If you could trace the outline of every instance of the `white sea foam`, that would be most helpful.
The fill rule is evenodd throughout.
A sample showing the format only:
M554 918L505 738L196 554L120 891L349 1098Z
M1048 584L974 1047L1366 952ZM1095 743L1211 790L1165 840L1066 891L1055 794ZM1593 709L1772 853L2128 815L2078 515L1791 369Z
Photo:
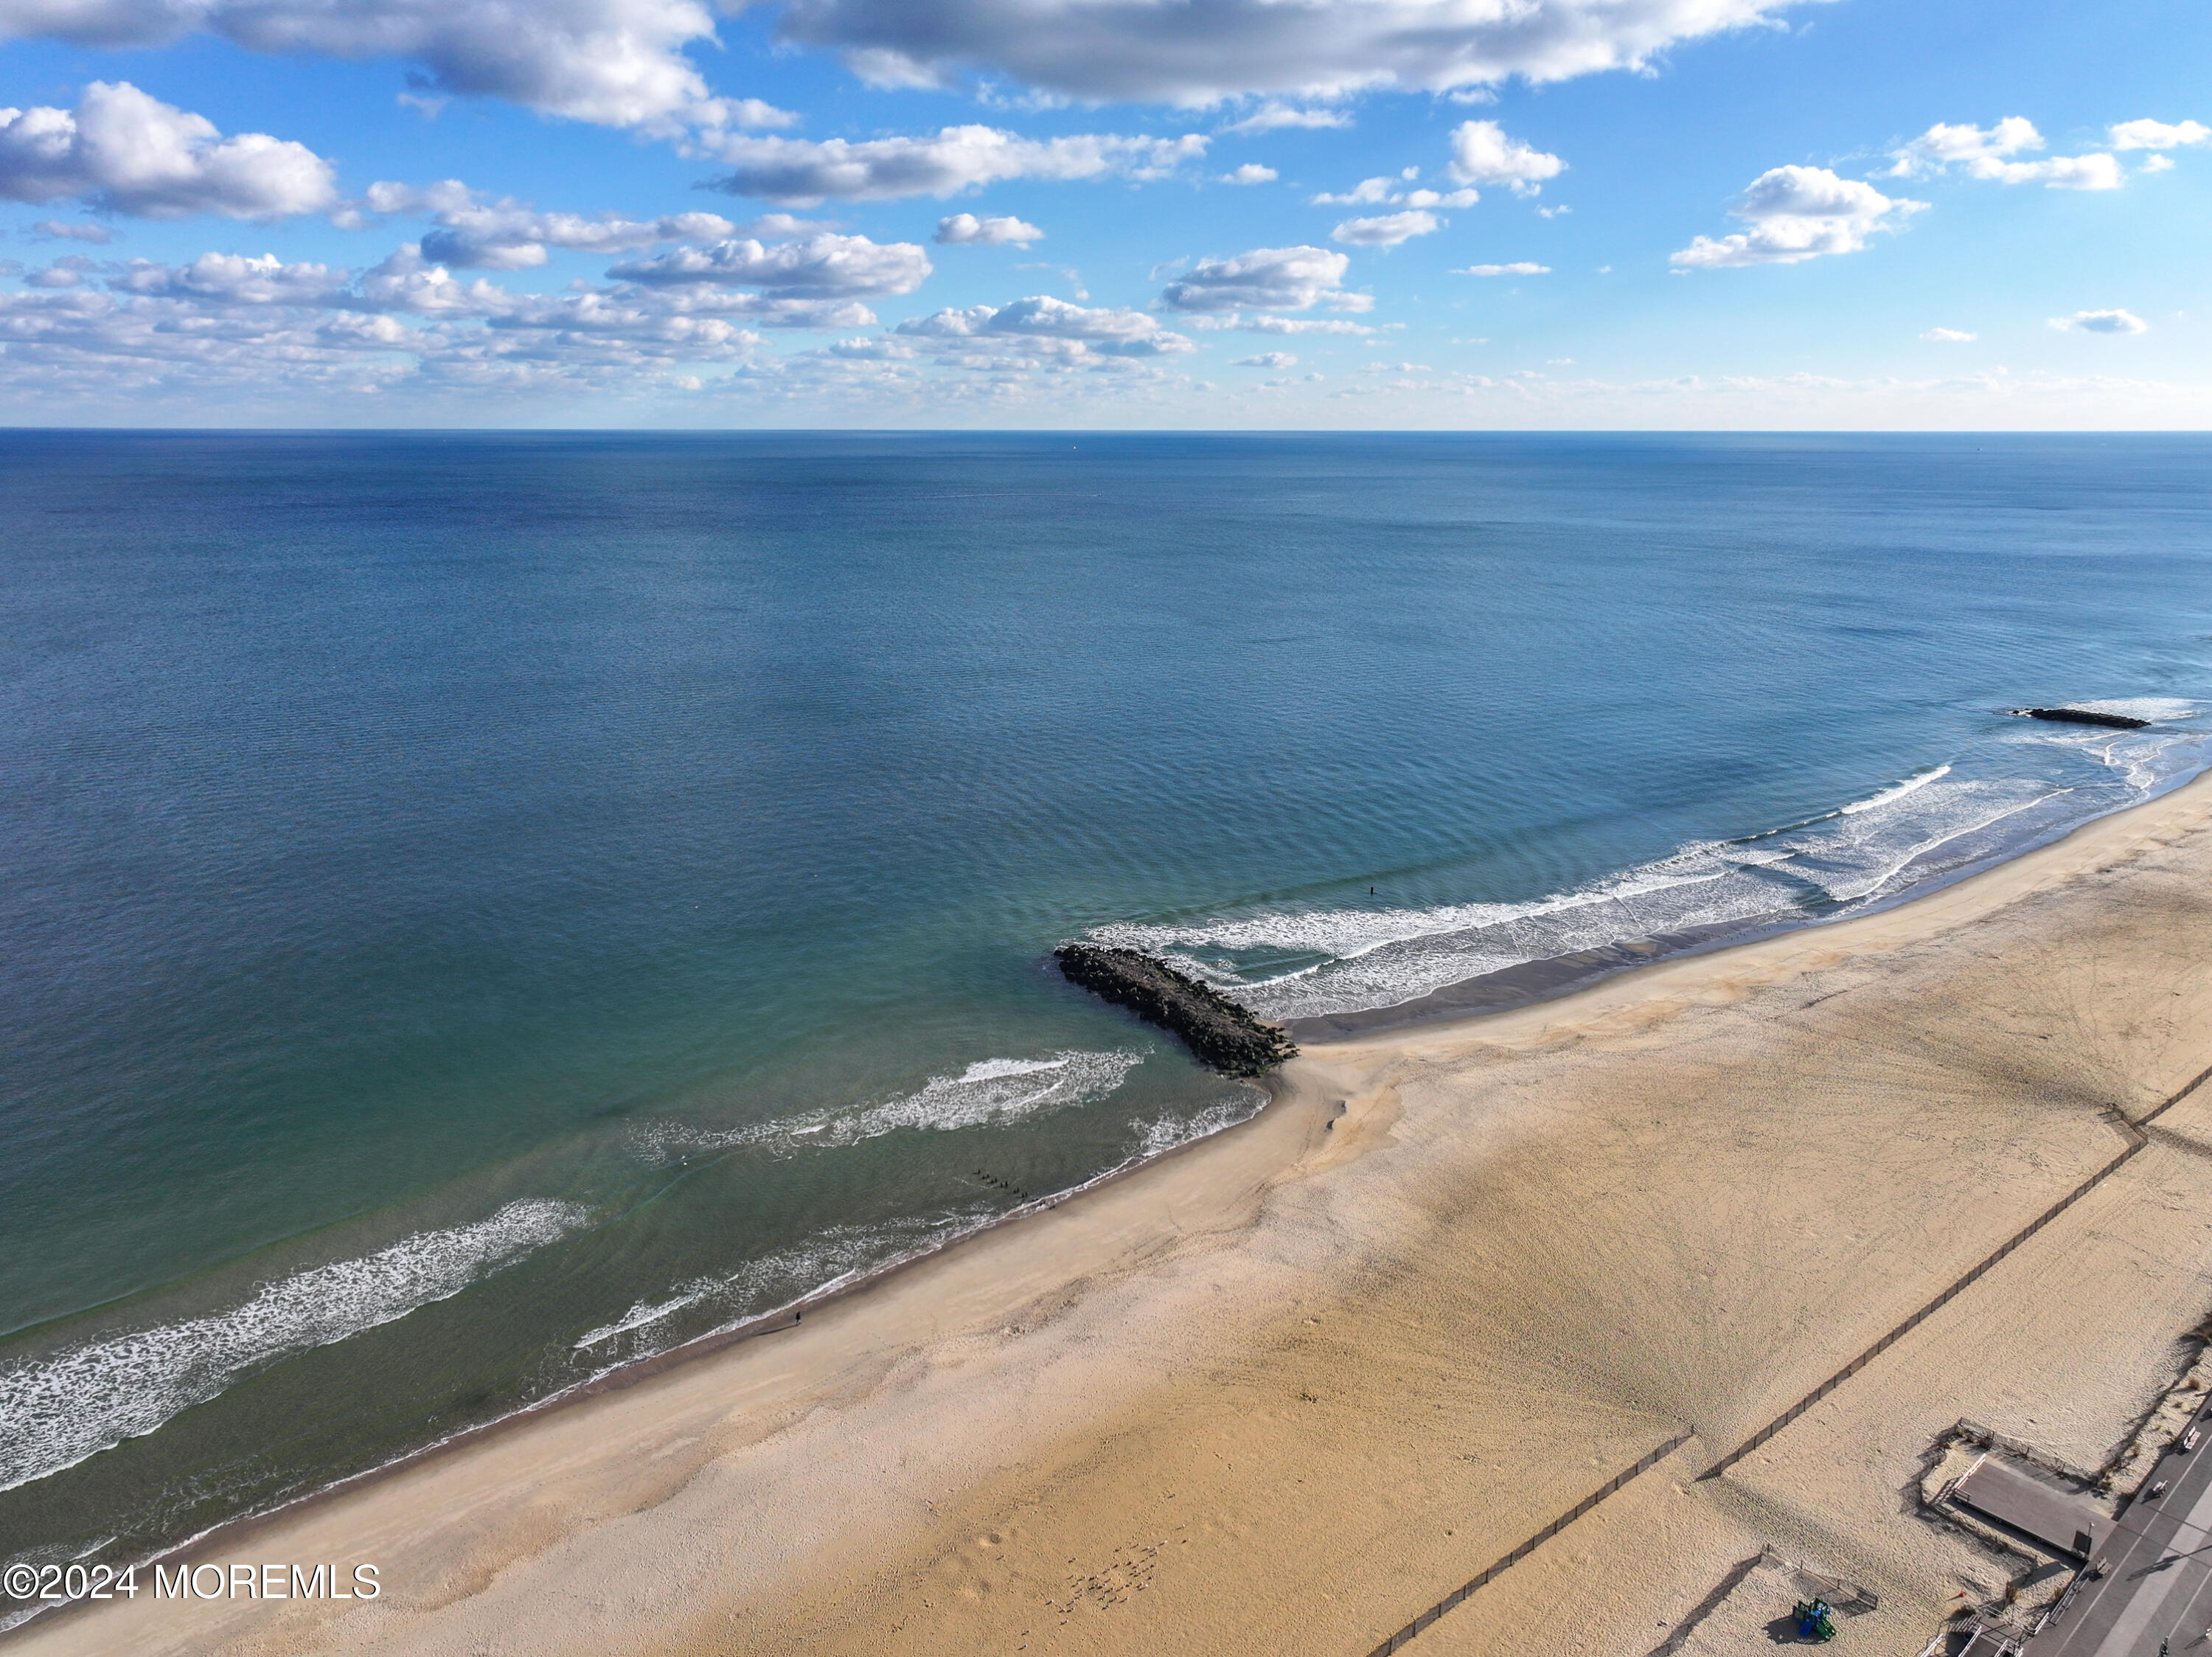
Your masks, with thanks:
M575 1350L607 1347L602 1356L618 1355L623 1362L633 1362L673 1343L663 1337L606 1347L621 1336L650 1330L680 1310L710 1302L741 1320L771 1316L798 1303L837 1291L861 1274L919 1254L935 1251L991 1223L991 1214L976 1214L930 1222L913 1221L874 1227L835 1226L799 1244L757 1258L726 1274L698 1277L678 1285L672 1297L653 1303L640 1301L617 1321L591 1331L574 1343Z
M1400 1004L1444 986L1536 959L1551 959L1634 938L1754 918L1787 907L1790 892L1759 872L1793 856L1786 846L1701 844L1591 886L1518 904L1479 903L1394 911L1351 910L1265 914L1185 925L1109 927L1097 935L1106 941L1164 954L1185 969L1218 984L1267 1017L1283 1019ZM1228 973L1193 950L1313 953L1330 957L1320 965L1254 981Z
M2199 728L2177 726L2177 722L2199 717L2212 705L2162 698L2080 703L2078 708L2160 721L2149 729L2118 730L2046 722L2023 725L2008 735L2007 747L2066 751L2112 770L2128 789L2144 795L2202 767L2209 734Z
M1854 815L1885 806L1902 798L1948 775L1954 770L1951 765L1946 764L1920 773L1864 799L1841 807L1839 815Z
M1920 878L2000 850L2012 819L2044 829L2125 805L2205 763L2206 735L2198 730L2105 731L2042 725L2009 740L2067 752L2018 769L2042 775L1961 776L1954 764L1939 765L1793 827L1729 843L1700 843L1585 886L1516 903L1476 903L1393 910L1359 908L1239 914L1182 923L1109 925L1094 936L1163 955L1273 1018L1291 1019L1401 1005L1449 985L1527 964L1672 934L1790 922L1894 895ZM2170 721L2204 711L2200 704L2149 700L2081 705Z
M2206 739L2203 733L2142 733L2136 734L2136 740L2106 756L2106 762L2124 770L2130 787L2147 791L2191 771L2200 765Z
M939 1251L1001 1221L1006 1211L979 1207L969 1212L878 1225L834 1227L795 1246L770 1252L723 1275L700 1276L674 1286L665 1300L636 1301L619 1319L589 1331L574 1343L574 1349L617 1361L599 1374L674 1345L666 1335L615 1344L622 1337L647 1331L686 1308L710 1303L725 1310L732 1320L686 1336L694 1339L740 1322L767 1318L837 1291L867 1273ZM1034 1199L1012 1212L1050 1205L1158 1155L1246 1121L1266 1105L1266 1094L1249 1087L1186 1118L1169 1114L1135 1124L1138 1139L1133 1155L1073 1189ZM971 1067L958 1080L987 1081L1061 1068L1065 1059L1109 1056L1077 1054L1050 1061L992 1060ZM1134 1065L1139 1056L1114 1055Z
M2158 722L2168 722L2191 718L2205 711L2206 704L2187 699L2166 698L2140 698L2088 700L2066 704L2074 708Z
M1093 935L1103 941L1156 953L1204 948L1325 954L1343 962L1416 941L1522 926L1577 926L1577 912L1626 904L1681 902L1677 893L1725 880L1738 869L1774 860L1759 847L1686 846L1669 856L1583 888L1519 903L1480 902L1403 910L1356 909L1269 913L1166 925L1116 924L1099 929ZM1268 983L1308 976L1307 967Z
M907 1127L948 1131L991 1123L1004 1123L1096 1100L1115 1089L1143 1057L1139 1053L1066 1051L1044 1060L990 1059L971 1064L957 1076L933 1078L917 1093L831 1118L824 1123L826 1140L846 1145Z
M1903 796L1894 796L1886 809L1869 807L1849 823L1823 823L1784 838L1794 855L1780 868L1820 888L1832 901L1846 903L1881 894L1909 868L1947 845L2070 791L2043 783L2017 781L1969 780L1931 784L1916 791L1908 810Z
M904 1128L947 1131L990 1124L1004 1124L1094 1101L1113 1092L1144 1057L1141 1053L1068 1051L1038 1059L992 1058L972 1063L957 1075L933 1077L916 1092L858 1106L839 1106L732 1130L701 1130L669 1124L651 1124L639 1133L640 1149L658 1159L676 1151L698 1152L804 1138L808 1146L847 1146Z
M1206 1107L1190 1118L1178 1118L1170 1115L1139 1124L1139 1160L1148 1160L1211 1136L1252 1118L1265 1103L1265 1097L1254 1090L1251 1098L1222 1101Z
M594 1329L574 1343L575 1350L591 1347L616 1337L649 1325L697 1301L705 1291L696 1289L655 1305L641 1301L635 1303L623 1318L614 1323Z
M261 1287L252 1299L226 1311L67 1347L0 1368L0 1491L45 1478L132 1437L141 1436L280 1358L337 1342L459 1293L490 1270L556 1240L586 1220L586 1210L567 1203L529 1199L511 1203L481 1222L419 1234L363 1257L309 1269Z

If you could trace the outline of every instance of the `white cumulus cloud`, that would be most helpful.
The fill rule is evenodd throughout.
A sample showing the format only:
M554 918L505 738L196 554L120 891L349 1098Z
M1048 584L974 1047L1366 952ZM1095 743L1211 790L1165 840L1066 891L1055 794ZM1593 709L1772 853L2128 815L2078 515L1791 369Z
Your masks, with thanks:
M842 139L812 142L768 137L729 138L718 148L719 157L735 169L713 186L728 193L763 198L785 205L811 206L825 199L883 200L926 194L945 197L978 186L1023 178L1064 181L1118 176L1146 179L1165 176L1184 161L1202 157L1209 140L1200 135L1159 138L1084 134L1038 141L980 125L945 128L935 135L848 142Z
M62 222L50 219L35 222L31 227L32 235L40 238L82 241L105 246L114 239L114 232L108 227L94 223Z
M1497 122L1483 120L1464 122L1451 133L1452 159L1446 168L1453 180L1466 185L1504 184L1519 194L1532 194L1565 169L1563 159L1505 136Z
M2109 141L2113 149L2123 151L2142 149L2160 150L2202 144L2212 140L2212 128L2191 119L2171 125L2151 119L2137 119L2114 125L2109 128Z
M1229 366L1255 368L1272 370L1279 370L1295 367L1299 360L1294 353L1284 351L1268 351L1235 360Z
M1976 176L1994 177L2006 183L2043 183L2046 187L2094 191L2118 189L2124 183L2124 171L2114 155L2100 152L2075 156L2052 157L2038 161L2006 163L1993 172L1978 173Z
M920 354L915 348L888 338L855 338L835 341L825 349L830 356L846 360L885 362L908 362L918 358Z
M941 218L932 241L941 245L1012 245L1025 247L1044 237L1042 230L1012 216L983 218L964 212Z
M784 110L755 97L736 99L712 98L683 106L678 113L683 123L696 129L696 142L709 148L726 138L729 129L782 129L799 125L802 117L796 112ZM652 124L665 132L668 124L657 120Z
M329 306L350 304L349 272L313 262L287 264L272 254L254 257L210 252L179 266L134 259L116 274L109 284L111 290L155 298L190 299L229 306Z
M1770 169L1748 186L1728 210L1751 225L1750 230L1716 240L1701 235L1670 258L1674 266L1694 269L1796 263L1820 256L1860 251L1869 233L1897 229L1905 217L1927 204L1885 196L1865 182L1843 179L1827 169L1793 165Z
M1442 222L1431 211L1414 210L1383 216L1353 218L1336 224L1331 234L1334 241L1353 246L1395 247L1413 237L1432 234L1441 228Z
M1418 175L1419 168L1408 168L1401 178L1370 177L1345 192L1322 192L1310 198L1311 205L1352 205L1390 204L1425 210L1440 207L1455 209L1471 206L1480 199L1479 192L1471 187L1445 192L1423 188L1407 189L1401 187L1406 180Z
M1274 181L1279 175L1275 169L1256 163L1246 163L1221 176L1218 182L1240 186L1249 186Z
M1212 4L1164 6L1152 0L793 0L781 24L785 40L840 51L856 72L883 85L949 85L967 70L1008 76L1030 86L1085 99L1164 101L1194 107L1243 94L1321 95L1384 87L1431 90L1479 87L1519 76L1534 82L1644 65L1675 42L1769 21L1789 7L1781 0L1212 0Z
M2123 308L2079 311L2069 316L2049 319L2049 326L2057 330L2110 335L2133 335L2148 332L2148 325L2133 314Z
M420 244L424 259L453 268L514 271L537 267L548 262L550 248L604 254L636 251L661 242L731 237L739 227L718 214L694 211L638 221L614 214L593 216L543 211L510 199L482 202L459 183L452 181L421 192L384 184L372 186L362 199L371 211L389 213L435 207L435 226L423 235Z
M1487 264L1473 265L1451 272L1484 277L1549 274L1552 268L1537 263L1522 261L1505 264Z
M1986 130L1967 124L1939 124L1893 152L1890 176L1902 178L1928 176L1957 167L1974 178L2012 184L2040 183L2055 189L2106 190L2121 187L2124 173L2115 156L2103 152L2021 161L2014 156L2045 149L2045 141L2029 120L2017 116L2005 118Z
M850 393L866 408L904 388L917 416L970 397L981 407L1053 381L1112 395L1171 383L1161 365L1195 348L1156 317L1127 308L1089 308L1042 296L925 317L896 334L854 335L874 319L854 301L778 297L795 289L834 292L850 279L794 281L793 263L771 258L722 260L719 275L774 291L735 291L712 283L575 284L557 295L519 294L426 261L411 244L366 271L215 252L180 264L106 264L72 255L0 292L0 378L17 397L141 408L157 397L194 409L216 394L240 408L306 397L319 408L361 396L501 399L499 407L544 406L544 398L586 393L602 418L612 399L717 388L750 399ZM779 356L767 349L762 326L836 330L823 348Z
M73 112L55 107L0 108L0 198L33 204L76 198L108 210L148 217L176 218L205 212L235 218L274 218L318 211L337 201L331 167L304 145L253 132L226 137L204 117L162 103L128 82L92 82L84 88Z
M1220 129L1224 134L1252 134L1288 129L1334 129L1352 126L1352 118L1344 111L1325 107L1296 107L1270 100L1249 114Z
M611 278L651 287L712 285L760 288L771 298L811 300L895 295L913 292L933 269L921 247L910 243L878 244L864 236L823 234L772 247L753 239L729 239L705 247L683 247L648 259L616 265L609 272Z
M1227 259L1204 259L1163 290L1162 302L1171 309L1200 313L1223 313L1247 308L1267 311L1302 310L1325 298L1343 298L1340 283L1350 265L1347 254L1304 245L1291 247L1257 249Z
M998 307L986 305L941 311L901 323L894 332L900 339L926 342L948 365L978 369L1097 368L1194 351L1194 341L1165 328L1156 317L1126 308L1085 308L1048 296L1032 295Z
M2041 149L2045 142L2033 123L2021 117L2007 117L1987 130L1967 124L1936 124L1921 136L1892 153L1891 177L1922 177L1954 165L1996 164L2024 149Z
M670 119L689 110L711 124L745 125L749 102L714 100L683 49L714 37L714 14L702 0L0 0L0 38L46 38L96 48L163 45L191 33L209 33L252 52L358 59L390 58L420 64L441 92L503 98L546 113L605 125L631 126Z
M84 255L71 255L55 259L46 268L23 275L21 279L27 286L49 289L75 288L82 285L94 268L93 261Z
M1978 338L1977 333L1938 326L1924 331L1919 337L1922 340L1940 343L1972 343Z
M1347 192L1319 193L1310 198L1310 205L1346 205L1384 204L1394 201L1401 181L1385 175L1365 179Z
M1263 314L1253 317L1228 319L1228 325L1247 332L1274 335L1297 335L1307 334L1364 338L1376 332L1370 326L1341 320L1289 318L1273 314Z
M331 216L341 228L357 229L371 224L376 218L392 215L439 212L471 208L481 201L480 194L461 181L451 179L425 186L414 186L391 180L371 183L358 199L349 201Z

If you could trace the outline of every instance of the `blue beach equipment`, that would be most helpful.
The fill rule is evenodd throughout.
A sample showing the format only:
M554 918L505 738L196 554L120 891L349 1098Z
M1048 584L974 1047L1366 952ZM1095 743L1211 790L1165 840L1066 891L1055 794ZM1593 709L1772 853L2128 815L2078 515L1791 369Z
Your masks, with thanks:
M1794 1605L1794 1614L1797 1620L1796 1632L1799 1639L1814 1642L1826 1642L1836 1637L1837 1630L1832 1614L1832 1608L1823 1600L1815 1599L1808 1602L1801 1600Z

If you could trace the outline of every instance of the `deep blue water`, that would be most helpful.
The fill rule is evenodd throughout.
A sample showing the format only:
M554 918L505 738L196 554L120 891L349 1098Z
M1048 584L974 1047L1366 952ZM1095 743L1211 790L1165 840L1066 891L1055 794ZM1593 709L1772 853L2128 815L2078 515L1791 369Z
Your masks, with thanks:
M1628 938L1821 918L2119 807L2207 764L2198 714L2212 707L2212 441L2197 437L209 435L2 433L0 789L0 1556L132 1550L314 1484L947 1236L1250 1112L1257 1099L1049 973L1054 943L1094 932L1170 950L1279 1017L1395 1006L1461 979ZM2088 702L2157 717L2128 735L1997 717L2011 705Z

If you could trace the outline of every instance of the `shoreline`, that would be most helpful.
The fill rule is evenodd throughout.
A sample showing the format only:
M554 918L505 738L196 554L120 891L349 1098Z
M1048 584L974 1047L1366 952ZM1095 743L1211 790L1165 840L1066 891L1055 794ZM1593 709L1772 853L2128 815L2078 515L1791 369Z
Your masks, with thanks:
M1796 920L1761 920L1735 926L1726 923L1651 936L1522 963L1444 985L1407 1001L1382 1007L1288 1020L1283 1025L1297 1039L1322 1042L1494 1015L1568 996L1628 972L1863 918L1917 902L1959 883L1996 871L2104 821L2142 809L2212 774L2212 758L2202 768L2165 780L2138 800L2062 826L2027 836L2019 843L1916 881L1896 892L1835 912Z
M1276 1103L1276 1071L1248 1082L1267 1095L1249 1114L1220 1129L1115 1165L1073 1187L1034 1200L902 1256L853 1273L727 1326L696 1336L659 1352L629 1359L540 1399L263 1508L227 1519L121 1568L146 1570L188 1562L213 1547L246 1538L310 1510L344 1500L380 1483L526 1428L565 1410L628 1390L673 1370L769 1336L803 1328L803 1313L838 1306L956 1250L1206 1145L1250 1124ZM0 1623L0 1643L86 1609L89 1601L59 1603L11 1623Z
M2212 805L2212 774L2198 773L2130 806L2077 825L2022 851L1926 881L1894 899L1851 915L1711 942L1650 959L1612 963L1593 978L1498 1010L1446 1014L1348 1033L1261 1082L1268 1099L1245 1120L1005 1214L985 1226L756 1318L609 1371L534 1404L262 1511L213 1527L143 1563L177 1563L250 1537L327 1517L402 1483L573 1421L594 1406L624 1398L643 1384L742 1369L752 1362L756 1337L799 1330L799 1321L770 1324L787 1312L823 1309L836 1325L853 1325L895 1298L921 1294L933 1276L990 1276L986 1255L1017 1251L1050 1215L1086 1216L1140 1187L1206 1183L1195 1164L1256 1163L1258 1198L1286 1175L1273 1153L1309 1154L1334 1124L1322 1120L1322 1079L1334 1059L1390 1046L1386 1036L1409 1037L1425 1046L1481 1033L1504 1048L1545 1042L1546 1028L1577 1010L1585 1019L1649 1017L1671 997L1694 1002L1717 982L1774 984L1802 973L1814 959L1880 954L1909 938L1942 935L2085 872L2118 866L2157 838L2144 815L2181 797L2202 818ZM88 1625L87 1605L63 1605L19 1623L7 1636L19 1642ZM1323 1160L1335 1167L1389 1137L1387 1120L1338 1138Z

